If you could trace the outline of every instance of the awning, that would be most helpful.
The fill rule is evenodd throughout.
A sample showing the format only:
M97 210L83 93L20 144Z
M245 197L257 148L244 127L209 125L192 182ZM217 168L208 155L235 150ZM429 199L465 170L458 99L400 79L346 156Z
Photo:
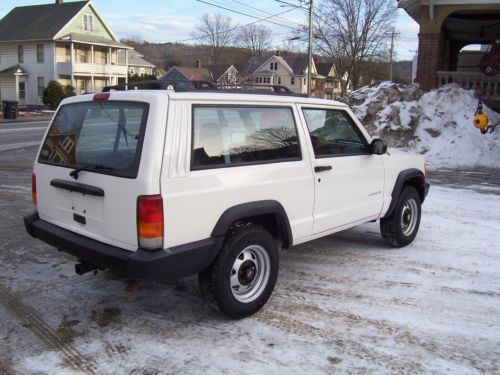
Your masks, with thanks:
M28 71L18 64L1 71L0 70L0 75L9 75L7 76L15 75L19 75L17 76L23 75L27 75L29 74Z
M56 40L60 42L73 42L77 43L97 45L109 47L113 47L127 49L132 49L132 47L116 41L110 39L99 37L83 34L76 33L72 33Z

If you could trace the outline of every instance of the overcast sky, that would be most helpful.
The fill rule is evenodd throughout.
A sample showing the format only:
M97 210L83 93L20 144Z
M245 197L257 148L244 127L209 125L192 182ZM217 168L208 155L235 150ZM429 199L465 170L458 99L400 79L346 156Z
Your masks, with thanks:
M146 0L140 1L118 0L91 0L95 7L118 38L138 37L148 42L171 42L184 41L188 43L194 43L190 39L200 16L205 13L220 13L232 18L234 22L242 25L256 21L256 18L265 18L275 14L285 12L278 18L271 18L272 21L280 24L261 22L273 30L274 36L273 41L276 49L293 34L292 27L305 23L308 15L301 9L294 9L274 0L208 0L204 3L194 0ZM398 12L396 28L397 36L395 42L396 60L411 59L417 47L418 26L401 8ZM19 6L49 3L51 1L35 0L0 0L0 17L5 16L12 8ZM296 41L298 47L306 48L305 42ZM297 3L297 0L283 0L290 3ZM314 4L320 5L322 0L316 0ZM247 15L239 14L235 12L246 13ZM220 7L228 8L228 10L222 9Z

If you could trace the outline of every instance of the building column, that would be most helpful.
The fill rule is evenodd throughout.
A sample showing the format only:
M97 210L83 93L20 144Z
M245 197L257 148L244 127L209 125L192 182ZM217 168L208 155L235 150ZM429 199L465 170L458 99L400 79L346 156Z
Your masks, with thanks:
M95 64L94 46L92 44L91 47L91 64Z
M438 83L437 72L439 69L442 52L441 51L441 44L442 38L441 33L429 33L425 34L419 33L419 40L418 59L417 68L417 81L423 90L428 90L436 88Z
M125 62L126 68L125 83L128 84L128 75L129 69L128 64L129 66L128 61L128 51L129 50L125 49Z
M113 48L109 47L109 54L108 65L112 65L112 49Z
M74 43L71 43L70 51L70 55L71 73L71 86L73 86L76 90L76 86L74 72L74 64L75 60L74 55Z
M93 74L91 77L91 91L89 92L95 92L95 79Z

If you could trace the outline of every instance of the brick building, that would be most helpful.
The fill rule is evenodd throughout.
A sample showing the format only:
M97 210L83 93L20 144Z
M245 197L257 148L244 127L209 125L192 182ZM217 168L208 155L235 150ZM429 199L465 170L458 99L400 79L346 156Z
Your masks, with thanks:
M500 77L488 77L480 73L479 68L466 74L462 72L457 72L460 52L465 46L473 44L488 45L495 43L497 36L500 36L500 0L476 0L472 1L458 0L398 0L399 7L404 9L420 26L416 81L425 89L430 89L438 87L443 84L453 82L459 83L467 89L481 88L491 99L500 101Z

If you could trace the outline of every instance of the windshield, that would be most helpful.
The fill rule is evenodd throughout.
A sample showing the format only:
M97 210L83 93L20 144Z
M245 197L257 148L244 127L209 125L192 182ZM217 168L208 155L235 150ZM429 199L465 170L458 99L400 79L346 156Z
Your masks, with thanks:
M104 173L126 177L135 178L137 174L144 131L148 109L148 105L144 103L109 101L96 101L80 103L68 104L61 107L51 125L39 156L38 162L72 168L77 168L87 165L97 165L100 167L95 169L95 173Z

